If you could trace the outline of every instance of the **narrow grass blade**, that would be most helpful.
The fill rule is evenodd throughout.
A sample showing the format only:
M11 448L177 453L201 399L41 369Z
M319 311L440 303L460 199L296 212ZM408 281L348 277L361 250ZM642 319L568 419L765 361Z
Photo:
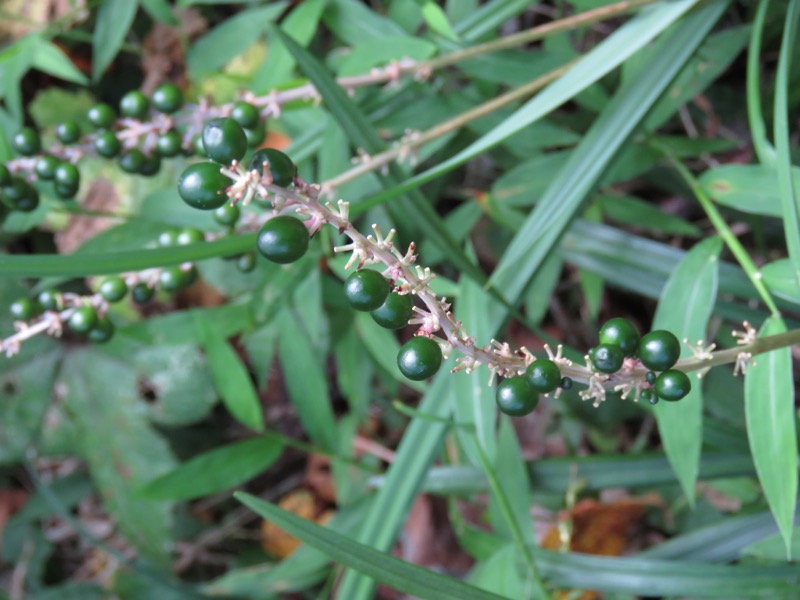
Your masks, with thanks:
M760 163L765 166L775 164L775 149L770 142L767 135L761 100L762 84L761 78L762 42L765 20L770 0L761 0L754 19L748 48L746 86L747 96L747 111L753 146Z
M796 436L791 348L782 348L757 357L756 362L747 368L745 380L745 410L750 447L763 490L785 542L788 556L790 549L793 520L798 488L798 448ZM760 332L762 336L773 335L787 330L781 318L773 317L766 321Z
M653 329L665 329L672 332L681 340L685 339L692 343L701 339L705 345L707 324L716 298L718 282L718 261L723 245L719 238L715 237L699 243L688 253L675 270L664 287L653 324ZM702 442L702 422L703 402L701 381L694 378L691 392L679 402L672 403L662 402L654 410L661 438L667 456L691 505L694 505L695 492ZM691 351L684 343L682 358L693 355Z
M305 520L274 505L242 492L236 492L235 497L264 518L276 524L290 534L326 553L332 558L373 578L395 589L424 599L435 600L501 600L503 597L474 587L453 578L433 572L401 560L354 541L347 537ZM340 592L339 597L347 597Z
M138 5L137 0L107 0L100 3L94 28L93 43L93 56L92 77L95 81L99 80L105 70L116 56L122 45L135 16Z

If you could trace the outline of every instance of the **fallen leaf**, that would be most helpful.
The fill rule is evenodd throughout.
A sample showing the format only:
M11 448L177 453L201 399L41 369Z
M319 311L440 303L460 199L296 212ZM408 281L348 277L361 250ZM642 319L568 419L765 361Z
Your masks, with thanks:
M304 488L289 493L278 502L278 506L304 519L313 521L320 525L326 524L334 516L334 511L329 509L319 512L317 503L312 493ZM291 555L303 542L287 533L272 522L264 520L261 525L261 545L267 553L279 559L283 559Z

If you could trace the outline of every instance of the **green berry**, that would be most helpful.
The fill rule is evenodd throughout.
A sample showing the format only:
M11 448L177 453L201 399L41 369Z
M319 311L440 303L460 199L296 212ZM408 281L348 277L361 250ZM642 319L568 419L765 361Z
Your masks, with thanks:
M597 371L608 374L614 373L622 367L624 360L624 356L623 352L619 346L614 344L600 344L590 351L590 357L592 361L593 368Z
M177 241L180 231L176 228L170 228L160 233L157 242L159 246L164 247L169 247L177 245Z
M257 248L264 257L273 262L284 264L293 262L301 258L307 250L309 245L309 235L308 230L302 221L294 217L288 216L279 216L271 219L264 224L258 233Z
M224 164L228 164L235 160L239 162L247 150L247 138L241 126L232 119L228 118L216 118L207 122L202 133L203 146L206 153L212 160Z
M131 290L131 296L134 302L138 304L144 304L150 301L153 297L155 293L155 289L140 281L139 283L135 284Z
M146 96L138 90L127 92L121 99L119 105L120 114L125 117L136 119L142 119L147 116L149 108L149 102Z
M56 184L78 188L80 182L80 172L76 166L68 162L62 162L55 168L53 177Z
M680 344L677 338L671 332L664 330L657 330L644 335L639 342L638 356L642 364L651 370L661 372L671 368L677 361L680 355Z
M658 397L666 401L678 401L685 397L691 390L691 383L689 378L684 372L679 370L670 369L663 372L656 378L654 386L655 392Z
M239 271L243 273L249 273L255 268L256 264L256 258L254 252L246 252L237 258L236 266Z
M260 121L254 128L250 128L244 129L248 147L252 149L257 148L262 144L266 135L266 124Z
M95 149L100 156L107 158L114 158L119 154L122 148L121 143L114 133L110 131L102 131L97 134L94 144Z
M565 390L568 390L572 388L573 384L574 383L572 379L568 377L563 377L560 382L559 388L560 387Z
M192 148L195 154L202 157L207 157L204 146L203 147L202 135L198 135L193 139L192 144Z
M170 130L160 136L157 141L156 146L159 154L163 157L167 158L176 156L182 152L182 137L176 130Z
M382 327L395 330L405 327L412 316L413 312L413 302L411 294L402 295L395 292L390 292L387 296L382 305L370 313L374 321Z
M442 353L439 345L434 339L418 336L411 339L402 346L398 354L397 362L400 372L409 379L419 381L432 377L440 368L442 361Z
M0 162L0 186L4 186L8 185L11 181L11 174L6 165Z
M254 153L251 162L251 169L255 169L259 174L264 175L266 165L271 173L273 183L278 186L287 187L292 184L296 173L296 167L290 158L281 151L270 148L264 148Z
M87 114L88 121L95 127L99 129L107 129L113 126L116 116L112 107L107 104L101 103L90 108Z
M37 299L39 304L44 310L55 311L59 311L63 309L63 301L59 292L53 288L49 288L40 292Z
M56 126L55 133L56 136L61 143L67 145L77 142L80 138L81 132L79 126L73 121L67 121Z
M193 269L185 270L178 266L165 268L159 273L159 288L164 291L171 293L178 291L191 285L196 277L196 272L191 271Z
M231 179L222 174L218 164L211 162L204 162L191 165L183 171L178 183L178 192L182 199L191 207L203 210L217 209L228 201L228 196L224 193L226 188L232 184Z
M186 227L179 232L176 238L176 245L187 245L204 242L205 238L203 232L196 228L190 227Z
M233 205L229 203L225 203L214 210L212 216L217 223L224 226L231 227L235 225L240 216L240 210L238 205Z
M633 323L627 319L621 318L613 318L605 323L601 328L599 332L599 342L602 344L611 344L619 346L625 356L632 356L638 350L639 333Z
M523 376L515 376L504 379L498 386L496 392L496 403L500 411L511 416L523 416L532 412L537 406L539 399L538 393L529 383L528 377Z
M20 154L24 156L32 156L40 152L41 148L41 140L37 131L30 127L25 127L14 135L12 142L14 149Z
M98 316L95 308L89 305L82 305L75 310L68 320L68 325L71 330L77 333L88 333L96 324L98 320Z
M120 156L118 162L121 169L128 173L134 174L139 172L145 161L144 153L137 148L132 148L123 152Z
M651 389L646 388L641 390L639 396L639 400L644 402L644 401L648 402L652 404L656 404L658 400L657 396L653 392Z
M526 371L525 376L529 385L535 392L545 394L549 393L559 387L562 378L560 370L557 364L551 360L547 359L538 359L529 365Z
M138 172L143 176L148 177L156 175L160 171L161 165L161 155L154 153L144 156L144 162Z
M20 177L12 176L9 184L3 188L3 201L11 209L23 212L30 212L36 209L39 205L40 198L38 190Z
M12 303L9 308L9 311L13 319L23 321L27 321L33 318L38 312L36 303L28 298L21 298Z
M123 299L127 293L128 287L124 279L118 276L110 276L103 280L98 289L103 298L109 302L117 302Z
M47 180L53 179L55 174L55 170L60 163L59 159L51 155L47 155L40 157L35 166L35 172L40 179Z
M645 378L646 382L652 385L655 382L657 375L654 371L647 371L645 375Z
M57 196L63 199L67 200L73 198L77 193L79 189L79 185L75 184L73 185L57 183L54 186L54 190Z
M87 338L94 343L104 343L110 340L113 336L115 328L112 321L105 315L101 317L98 317L96 324L88 331Z
M173 113L180 109L184 101L183 91L175 85L170 83L165 83L156 88L153 93L151 99L153 105L158 111L169 114Z
M372 311L381 307L390 292L390 284L378 271L365 269L353 273L346 279L344 289L347 300L354 309L362 311Z
M259 123L260 117L258 109L251 104L241 101L234 102L234 104L230 114L230 117L240 125L243 129L251 129Z

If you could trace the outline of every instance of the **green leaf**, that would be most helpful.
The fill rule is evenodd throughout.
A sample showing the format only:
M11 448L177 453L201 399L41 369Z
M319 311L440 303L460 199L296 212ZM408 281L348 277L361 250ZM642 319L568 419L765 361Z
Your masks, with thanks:
M125 37L133 22L138 5L138 0L107 0L99 4L93 38L93 55L92 78L96 81L100 79L106 69L117 55L124 41Z
M692 343L702 339L705 344L707 324L716 298L718 282L718 263L723 244L719 238L714 237L699 243L690 250L676 268L665 285L653 322L652 329L664 329L673 332L679 340L687 339ZM697 478L702 442L702 423L703 401L701 380L694 378L691 392L680 401L672 403L660 402L654 410L664 448L690 504L694 505L695 483ZM686 358L693 354L684 343L681 357Z
M243 483L265 470L278 459L283 449L283 443L279 438L268 435L227 445L196 456L145 485L138 493L143 497L156 500L186 500L224 491Z
M65 55L63 51L51 42L38 36L31 36L38 40L36 41L32 66L44 72L67 81L83 85L88 84L88 79L83 75L69 58Z
M789 259L781 259L767 264L761 270L764 283L775 296L787 300L796 304L800 304L800 286L795 275L794 267Z
M636 197L611 194L597 196L596 200L600 203L602 210L607 217L619 223L636 227L644 227L654 231L669 234L692 237L700 237L701 229L695 225L676 215L664 212L652 204Z
M143 9L156 21L169 25L178 25L179 21L173 14L168 0L140 0Z
M451 24L446 14L443 9L432 1L425 2L422 8L422 15L429 28L434 32L450 40L457 41L458 37Z
M705 192L717 203L743 212L774 217L782 217L781 193L775 167L770 165L749 165L727 164L706 171L700 176L699 180ZM800 189L800 168L792 167L792 184Z
M222 335L217 332L204 311L196 310L193 314L199 342L205 352L212 378L223 402L231 415L241 423L259 432L264 429L263 413L260 401L249 373L237 354Z
M798 488L798 473L797 469L798 451L796 433L791 348L782 348L756 357L755 364L748 366L745 381L745 409L748 437L757 473L766 497L784 540L788 558L790 559L792 527ZM779 317L770 317L759 332L761 336L778 334L786 331L785 325Z
M479 589L464 583L457 579L436 573L380 552L297 516L263 500L242 492L236 492L235 497L267 520L273 522L288 533L317 548L343 564L359 571L395 589L424 599L437 600L499 600L503 597Z
M323 18L325 23L335 34L339 38L351 46L355 46L369 39L380 39L395 36L402 36L407 33L392 20L382 17L362 3L355 0L329 0Z

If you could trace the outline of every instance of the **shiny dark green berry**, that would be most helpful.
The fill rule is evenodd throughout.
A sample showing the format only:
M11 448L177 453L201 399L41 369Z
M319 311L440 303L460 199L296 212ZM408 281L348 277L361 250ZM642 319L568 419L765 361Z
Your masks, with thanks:
M9 308L9 312L13 319L23 321L28 321L37 315L37 303L28 298L21 298L12 303Z
M155 152L144 156L144 160L138 172L143 176L148 177L156 175L160 171L161 165L161 156Z
M0 186L4 186L8 185L11 181L11 174L8 168L4 163L0 163Z
M180 230L175 241L177 245L187 245L205 242L205 235L199 229L191 227L187 227Z
M640 401L647 402L654 404L659 400L655 395L652 389L645 388L640 391L639 398Z
M134 302L138 304L144 304L152 300L155 293L154 289L143 282L139 282L132 287L131 292L131 296Z
M170 83L166 83L157 87L154 91L151 97L153 106L159 111L165 113L170 114L180 109L184 101L183 93L179 87Z
M672 402L680 400L686 396L691 390L691 383L689 378L684 372L679 370L670 369L661 373L655 380L654 389L657 396L661 399Z
M568 390L572 388L574 383L572 379L568 377L563 377L560 382L559 387L560 387L565 390Z
M296 173L296 167L290 158L285 154L278 150L270 148L265 148L255 152L251 160L251 169L255 169L259 174L263 175L265 170L265 165L269 169L274 184L279 186L286 187L292 184Z
M71 330L77 333L87 333L95 326L98 320L98 316L95 308L89 305L82 305L75 310L68 320L68 325Z
M631 356L635 354L638 348L639 337L639 333L633 323L627 319L621 318L613 318L605 323L601 328L599 332L599 342L602 344L613 344L619 346L625 356Z
M146 96L138 90L134 90L125 94L121 99L119 105L119 111L122 116L134 119L142 119L147 116L149 109L149 102Z
M246 252L238 257L236 262L236 266L239 271L243 273L247 273L252 272L256 265L256 258L254 252Z
M128 291L128 287L124 279L119 276L110 276L103 280L98 289L103 298L109 302L118 302L124 298Z
M55 174L55 170L61 161L57 158L51 155L44 155L37 160L35 167L35 171L38 177L43 180L52 180Z
M266 135L266 127L263 122L259 122L254 128L248 128L244 129L245 135L247 140L248 148L258 148L262 143Z
M500 411L510 416L523 416L532 412L537 406L539 399L539 395L535 389L531 386L527 377L523 376L514 376L504 379L498 386L496 392L496 403Z
M94 343L104 343L110 340L113 336L115 329L112 321L106 316L104 315L98 318L96 324L88 331L87 338Z
M193 277L190 271L183 269L179 266L163 268L159 275L159 288L164 291L172 293L189 286L193 281Z
M353 272L345 282L344 288L346 299L354 309L362 311L372 311L381 307L390 292L390 283L378 272L373 270L366 269Z
M48 288L40 292L37 298L39 304L43 310L55 311L59 311L63 309L63 300L59 292L53 288Z
M238 205L232 205L229 203L225 203L214 210L212 216L217 223L224 226L231 227L235 225L240 216L240 209Z
M271 219L264 224L258 233L257 242L257 248L264 257L273 262L284 264L293 262L301 258L307 250L309 245L309 235L308 230L302 221L294 217L288 216L279 216Z
M77 142L80 138L81 132L79 126L73 121L65 121L56 126L55 131L55 135L62 144L68 145Z
M38 190L20 177L12 176L9 184L3 187L3 202L11 209L23 212L30 212L36 209L39 205L40 199Z
M183 171L178 183L178 191L180 196L188 205L201 210L210 210L218 208L229 200L224 190L232 184L231 179L220 173L220 166L213 162L202 162L191 165Z
M526 371L525 376L530 387L538 393L547 394L559 387L562 378L560 370L557 364L551 360L547 359L537 359L529 365Z
M243 129L250 129L254 127L259 123L260 117L258 109L251 104L241 101L236 101L233 106L230 115L230 117L240 125Z
M677 361L680 355L680 344L675 335L668 331L664 330L657 330L648 333L642 337L639 343L638 357L644 366L653 371L664 371L671 368Z
M102 131L97 134L94 144L95 149L100 156L107 158L114 158L119 154L122 148L121 143L114 133L110 131Z
M57 196L63 199L67 200L73 198L77 193L79 189L79 185L75 184L67 184L55 183L54 190Z
M202 134L203 146L208 157L217 162L224 164L228 164L235 160L240 161L247 150L247 139L244 131L240 125L230 118L214 118L205 124Z
M76 166L68 162L62 162L55 168L53 176L55 183L70 186L78 186L80 182L80 172Z
M182 152L182 137L176 130L170 130L160 136L156 143L157 150L160 155L167 158L176 156Z
M370 313L374 321L382 327L393 330L400 329L406 326L413 314L413 302L411 294L402 295L395 292L390 292L387 296L382 305Z
M114 125L116 116L112 107L107 104L101 103L90 108L87 113L87 120L95 127L99 129L107 129Z
M419 381L432 377L440 368L442 361L442 353L439 344L431 338L418 336L411 339L402 346L398 354L397 362L400 372L409 379Z
M172 228L164 230L160 233L157 242L159 246L164 247L169 247L177 245L177 241L180 230L176 228Z
M24 156L32 156L40 152L41 148L41 139L38 132L34 129L30 127L25 127L14 135L12 140L12 144L15 150L20 154Z
M645 378L646 382L652 385L655 382L657 375L654 371L647 371L645 375Z
M137 148L132 148L124 151L120 156L118 162L121 169L128 173L135 174L139 172L145 161L144 153Z
M597 371L608 374L614 373L622 367L624 360L624 355L620 347L614 344L600 344L592 349L589 354L592 361L593 368Z

